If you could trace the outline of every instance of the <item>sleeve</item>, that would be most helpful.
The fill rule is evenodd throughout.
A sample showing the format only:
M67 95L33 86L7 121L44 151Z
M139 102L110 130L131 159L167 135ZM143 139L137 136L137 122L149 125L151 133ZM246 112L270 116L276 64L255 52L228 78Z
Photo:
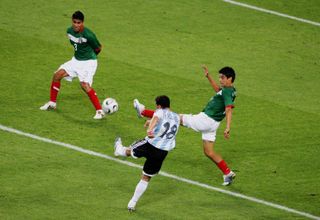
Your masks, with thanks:
M224 101L225 107L229 107L234 108L234 102L232 96L232 91L230 90L224 89L222 90L222 94Z
M164 118L163 117L163 113L162 109L158 109L154 112L154 116L156 116L160 119Z

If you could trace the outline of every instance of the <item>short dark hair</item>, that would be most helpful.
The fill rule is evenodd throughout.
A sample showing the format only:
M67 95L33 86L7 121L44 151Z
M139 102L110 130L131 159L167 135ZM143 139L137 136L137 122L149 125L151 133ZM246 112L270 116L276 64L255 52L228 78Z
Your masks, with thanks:
M228 67L223 67L223 68L219 70L219 74L220 73L224 75L228 78L232 77L232 82L234 82L236 75L234 70L232 69L234 68Z
M170 108L170 100L168 96L162 95L157 97L156 96L155 103L156 101L156 105L160 105L162 109L163 108Z
M73 13L72 18L72 19L76 19L79 20L84 21L84 15L81 11L77 11Z

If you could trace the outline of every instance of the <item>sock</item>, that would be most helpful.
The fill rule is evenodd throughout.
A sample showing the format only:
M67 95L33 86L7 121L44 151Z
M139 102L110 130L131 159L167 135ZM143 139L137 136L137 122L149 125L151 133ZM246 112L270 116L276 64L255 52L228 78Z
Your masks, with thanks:
M120 146L117 148L117 152L122 156L123 156L127 157L126 150L129 148L126 147Z
M95 89L91 89L87 94L89 96L90 100L94 106L96 110L101 110L102 108L96 93L94 90Z
M229 169L225 161L223 160L218 163L217 164L218 167L224 174L225 175L229 174L231 170Z
M50 89L50 101L55 102L56 102L57 97L60 87L60 83L59 81L57 82L52 81Z
M154 113L154 110L150 110L146 109L142 111L141 114L142 115L149 118L152 118Z
M135 204L140 198L146 190L149 182L145 181L141 179L137 185L135 189L134 195L133 196L130 201L130 203L134 203Z

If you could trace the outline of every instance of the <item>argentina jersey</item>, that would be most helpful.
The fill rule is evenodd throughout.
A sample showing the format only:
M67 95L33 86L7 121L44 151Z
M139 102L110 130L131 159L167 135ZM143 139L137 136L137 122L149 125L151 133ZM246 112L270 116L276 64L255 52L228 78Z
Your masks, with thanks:
M154 138L152 138L146 137L146 139L150 144L159 149L163 150L168 151L172 150L175 146L175 138L178 131L180 120L179 116L178 114L173 112L169 109L168 108L166 109L158 109L155 111L154 116L157 116L159 119L154 129L153 130Z

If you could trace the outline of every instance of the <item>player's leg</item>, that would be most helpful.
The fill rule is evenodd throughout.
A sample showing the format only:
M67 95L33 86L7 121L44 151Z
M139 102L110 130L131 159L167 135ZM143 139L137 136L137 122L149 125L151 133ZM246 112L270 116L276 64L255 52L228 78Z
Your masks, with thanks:
M68 76L68 73L63 69L59 69L53 76L51 87L50 97L50 101L56 102L56 101L61 84L61 79Z
M118 137L115 139L114 148L114 155L117 156L122 156L126 157L131 155L131 149L127 147L123 146L122 141L120 137Z
M213 141L203 140L203 146L204 154L211 160L215 163L216 163L217 165L223 173L226 174L227 174L231 171L230 170L227 166L220 166L217 164L219 164L223 161L222 156L215 152L213 148L214 148L214 143Z
M136 204L142 195L143 195L147 188L150 180L151 180L151 177L144 174L143 174L141 178L141 179L136 186L134 193L132 197L129 202L127 207L129 212L135 211Z
M152 118L154 113L154 110L146 109L145 110L145 106L138 101L138 99L134 99L133 101L133 105L137 112L137 116L140 118L143 117Z
M131 156L136 159L145 156L148 149L146 145L147 144L148 144L147 140L143 139L136 141L128 147L123 146L122 141L120 137L118 137L115 139L114 148L114 155L117 156L121 156L126 157Z
M222 171L224 175L223 176L224 181L223 185L230 185L232 182L233 178L235 178L235 173L231 171L227 164L219 154L214 151L214 143L213 141L203 140L203 149L206 156L216 164L218 168Z
M180 125L184 126L183 125L183 114L179 114L180 121Z
M90 85L88 82L80 82L81 88L85 91L94 107L96 110L96 116L95 114L94 119L102 119L105 115L103 111L98 97L95 91Z
M131 155L134 158L143 157L150 153L148 153L148 148L150 147L145 139L137 141L128 147L123 146L122 142L120 137L117 137L115 141L114 148L114 155L117 156L122 156L126 157ZM135 210L136 203L137 203L140 198L146 190L149 182L152 176L144 172L141 179L136 186L134 193L132 197L129 202L127 207L130 212Z
M93 82L93 78L97 69L97 64L98 66L97 60L88 60L84 61L75 61L76 65L75 66L75 70L80 82L81 88L85 91L94 107L96 109L96 113L94 117L92 118L97 119L102 119L105 115L103 111L98 97L95 91L92 87Z
M60 89L61 83L61 79L68 76L67 72L63 69L59 69L58 72L57 70L53 76L51 85L50 90L50 101L40 107L40 110L46 110L55 109L56 107L56 102L58 94Z
M143 147L133 148L134 157L135 156L140 156L142 155L147 158L144 164L143 169L143 175L140 181L136 187L134 194L130 200L128 204L128 210L131 211L135 210L136 205L139 200L143 194L146 190L151 177L155 176L160 170L162 166L162 164L168 153L167 151L161 150L151 145L147 142L146 143L141 146Z

